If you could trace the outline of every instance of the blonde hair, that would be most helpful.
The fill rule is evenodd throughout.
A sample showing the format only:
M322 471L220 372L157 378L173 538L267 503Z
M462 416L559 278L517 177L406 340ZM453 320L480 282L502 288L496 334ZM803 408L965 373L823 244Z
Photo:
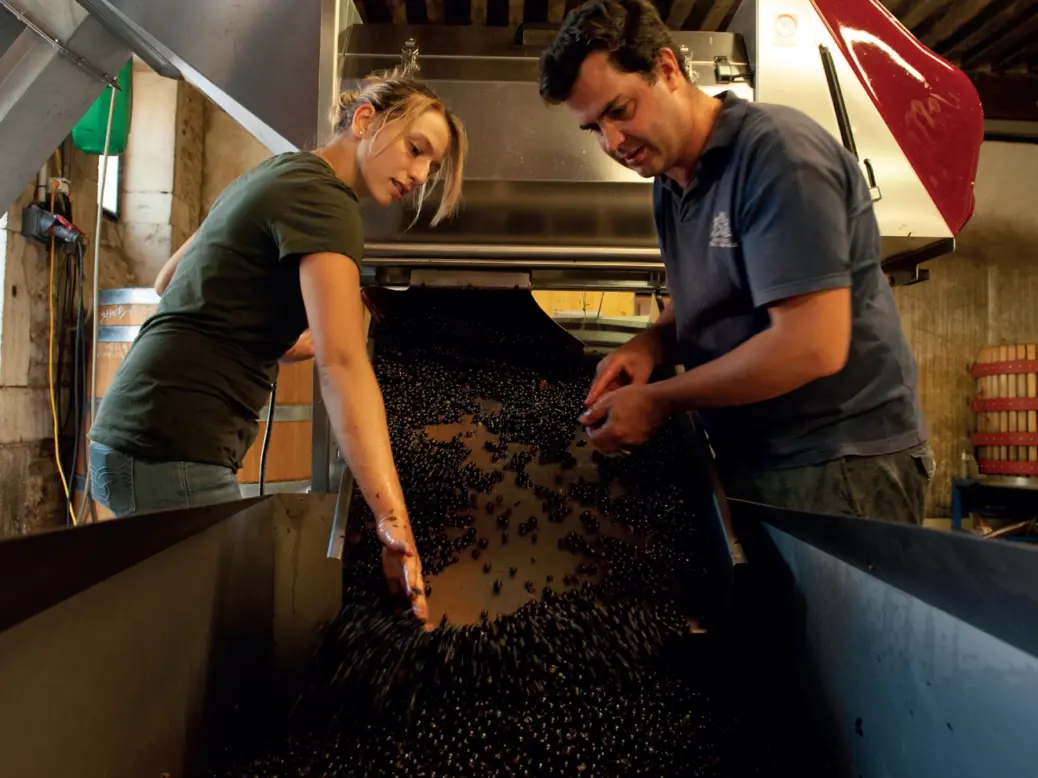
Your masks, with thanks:
M350 130L357 109L366 104L375 110L372 139L389 123L400 120L403 127L402 132L426 111L437 110L443 115L449 128L450 144L441 166L419 190L417 200L419 213L430 183L434 187L442 182L443 186L440 204L430 224L435 225L455 212L460 202L462 191L463 168L468 146L466 131L462 123L442 101L431 88L414 78L401 68L391 70L373 73L366 78L360 90L343 92L339 95L332 118L335 133L342 134Z

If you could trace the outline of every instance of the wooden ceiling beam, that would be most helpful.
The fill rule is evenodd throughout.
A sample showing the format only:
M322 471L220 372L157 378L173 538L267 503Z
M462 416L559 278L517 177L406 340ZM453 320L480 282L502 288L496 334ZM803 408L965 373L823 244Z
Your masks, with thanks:
M703 20L701 29L708 31L723 31L736 11L741 0L716 0Z
M979 94L984 110L985 119L992 120L1028 122L1038 122L1038 77L1025 74L1016 75L1008 74L971 73L970 77Z
M670 7L665 20L669 28L674 29L682 29L685 22L692 10L695 0L674 0Z
M1038 33L1038 16L1031 16L1017 21L1012 28L1005 30L1003 34L994 36L983 44L962 54L962 69L971 71L992 63L1011 53L1031 40L1031 36Z
M425 0L427 18L430 24L443 24L444 20L444 9L443 0Z
M936 51L941 42L972 24L992 5L991 0L961 0L956 3L952 10L947 11L931 28L920 33L913 31L920 40L930 48Z
M963 53L985 42L991 35L993 31L1000 31L1013 26L1024 10L1034 4L1034 0L989 0L985 8L973 18L951 33L945 38L935 42L932 48L942 56L954 61L961 57Z

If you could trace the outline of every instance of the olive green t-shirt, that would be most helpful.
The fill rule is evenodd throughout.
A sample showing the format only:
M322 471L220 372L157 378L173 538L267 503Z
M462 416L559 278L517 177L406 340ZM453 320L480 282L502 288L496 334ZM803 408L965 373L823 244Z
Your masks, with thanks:
M144 323L99 407L89 438L98 443L150 461L185 461L223 465L237 470L258 432L258 413L268 400L278 361L308 326L300 287L299 262L304 255L319 252L336 252L360 263L363 249L361 208L355 195L322 159L312 153L296 152L273 156L231 183L214 204L181 261L153 316Z

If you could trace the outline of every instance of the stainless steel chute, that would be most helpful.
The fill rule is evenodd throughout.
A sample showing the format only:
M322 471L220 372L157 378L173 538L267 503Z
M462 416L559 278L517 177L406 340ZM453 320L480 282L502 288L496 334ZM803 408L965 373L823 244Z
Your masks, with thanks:
M291 691L315 639L314 629L333 614L341 593L338 560L326 558L334 504L331 498L314 495L279 495L207 508L142 516L0 542L0 736L0 774L30 778L74 774L79 778L195 777L209 749L235 730L257 727L291 705ZM729 508L743 544L733 545L718 534L717 573L711 591L733 614L726 629L732 655L760 682L795 678L814 718L800 727L820 726L836 756L835 776L931 775L962 777L1031 778L1034 774L1033 735L1038 719L1038 549L907 526L897 527L842 517L815 516L732 501Z

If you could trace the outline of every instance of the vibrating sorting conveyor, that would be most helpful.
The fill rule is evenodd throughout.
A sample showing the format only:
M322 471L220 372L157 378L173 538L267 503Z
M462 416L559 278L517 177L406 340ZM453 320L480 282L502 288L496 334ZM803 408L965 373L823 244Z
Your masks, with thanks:
M227 738L291 704L320 626L340 609L351 481L328 428L320 398L315 398L311 494L279 494L201 509L135 517L0 541L0 776L197 776L209 753ZM870 778L931 775L1021 778L1038 774L1033 739L1038 721L1038 551L1017 544L888 523L800 513L726 499L692 419L685 417L690 503L710 550L705 589L710 606L692 628L727 649L739 667L732 694L803 727L805 746L831 751L834 774ZM339 34L335 1L303 19L296 4L268 3L262 25L250 13L230 12L230 0L191 4L191 13L153 0L106 0L87 4L149 60L191 80L278 151L309 146L336 90L373 69L411 61L466 122L472 141L462 216L433 230L403 209L367 213L364 282L388 287L511 290L534 312L530 290L625 291L654 301L668 289L652 226L651 187L611 161L562 114L540 104L536 88L537 56L545 44L544 31L360 25ZM727 33L674 33L690 60L690 77L712 95L731 88L748 99L788 102L806 111L854 149L872 189L884 242L884 263L894 284L924 279L917 264L948 251L971 210L980 105L961 73L930 56L873 1L788 0L780 7L744 0ZM514 609L521 598L492 600L480 572L458 565L433 578L432 614L469 622L489 608ZM589 349L613 349L646 323L583 319L564 323ZM923 132L898 121L939 96L942 107ZM270 32L298 65L287 80L270 62ZM202 44L232 38L241 43L229 57L224 46ZM300 73L317 86L305 101ZM463 593L481 583L479 598Z

